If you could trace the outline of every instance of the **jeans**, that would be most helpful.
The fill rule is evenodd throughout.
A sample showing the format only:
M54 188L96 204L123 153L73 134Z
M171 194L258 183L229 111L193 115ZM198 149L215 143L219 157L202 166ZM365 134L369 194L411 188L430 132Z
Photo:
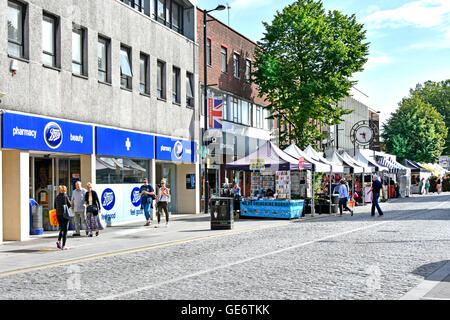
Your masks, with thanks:
M143 207L146 220L148 220L152 218L151 215L151 204L149 203L144 203L146 204L142 204L142 208Z
M378 193L374 193L373 196L372 203L371 214L372 216L375 215L375 208L376 208L379 214L379 215L383 215L383 213L380 207L378 202L380 194Z

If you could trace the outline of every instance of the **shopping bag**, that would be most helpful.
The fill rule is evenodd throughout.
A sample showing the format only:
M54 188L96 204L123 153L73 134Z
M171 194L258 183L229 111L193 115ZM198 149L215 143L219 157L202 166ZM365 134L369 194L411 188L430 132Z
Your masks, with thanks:
M49 211L49 215L50 225L53 226L58 226L58 222L56 214L56 209L54 209Z

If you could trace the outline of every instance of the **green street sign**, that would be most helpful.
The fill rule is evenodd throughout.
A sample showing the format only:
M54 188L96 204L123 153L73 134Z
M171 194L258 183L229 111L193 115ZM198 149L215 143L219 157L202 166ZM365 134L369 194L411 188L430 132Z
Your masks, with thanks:
M207 156L209 152L206 146L201 146L198 152L201 157L202 158L206 158L206 156Z

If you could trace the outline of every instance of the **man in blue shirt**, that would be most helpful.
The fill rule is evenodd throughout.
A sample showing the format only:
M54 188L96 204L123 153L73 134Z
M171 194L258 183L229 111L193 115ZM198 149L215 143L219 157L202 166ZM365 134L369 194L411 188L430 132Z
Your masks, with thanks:
M378 176L374 174L373 178L372 187L369 192L370 194L372 191L372 201L371 216L375 216L375 207L379 213L379 217L382 217L384 215L379 205L378 200L380 196L380 191L383 191L383 187L382 182L378 180Z
M148 184L148 180L146 177L143 182L144 182L140 189L141 202L141 206L144 210L145 217L147 222L146 222L145 226L150 226L151 222L151 210L153 207L153 199L155 198L155 194L154 190L152 186Z

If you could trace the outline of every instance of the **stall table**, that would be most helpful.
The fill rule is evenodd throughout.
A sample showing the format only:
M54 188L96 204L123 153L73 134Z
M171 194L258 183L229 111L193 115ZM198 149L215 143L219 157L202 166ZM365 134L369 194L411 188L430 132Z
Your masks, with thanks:
M292 219L301 217L303 213L304 205L304 200L252 200L248 201L241 201L241 210L240 212L241 216L262 217L273 218Z

